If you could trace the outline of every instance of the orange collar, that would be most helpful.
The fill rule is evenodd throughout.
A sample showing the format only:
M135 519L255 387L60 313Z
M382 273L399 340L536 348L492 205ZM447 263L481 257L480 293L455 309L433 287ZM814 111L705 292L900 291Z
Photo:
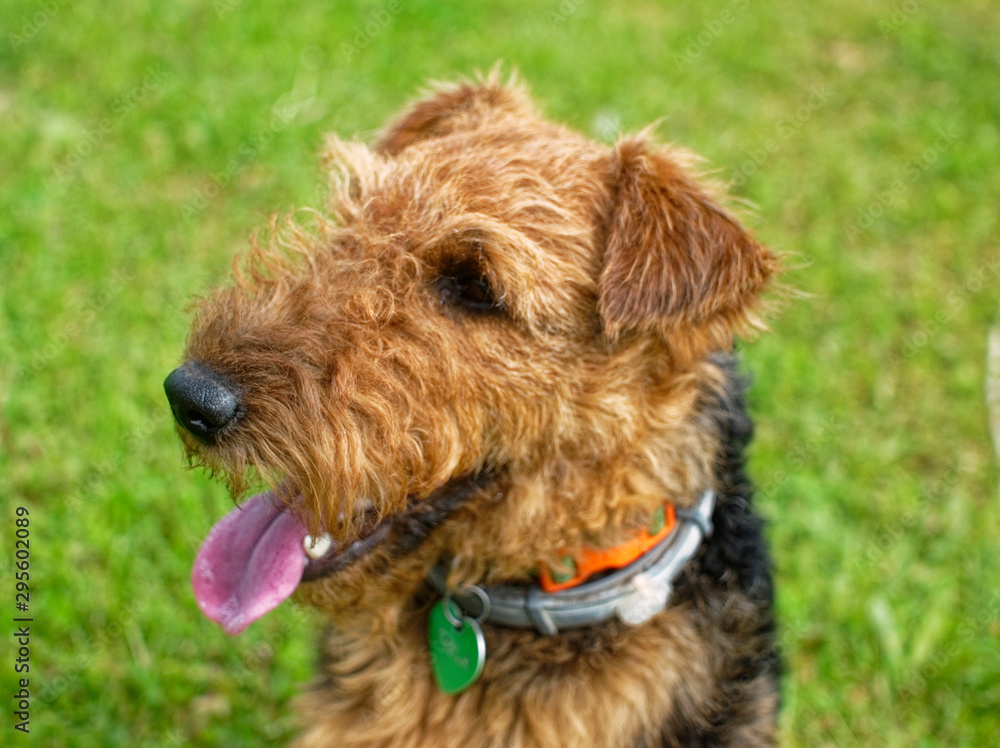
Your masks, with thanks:
M643 529L634 537L622 544L608 549L585 548L562 559L562 568L553 570L548 564L540 563L538 567L540 587L546 592L550 593L570 589L581 584L594 575L606 571L625 567L637 560L672 532L677 523L674 506L668 502L655 512L649 527Z

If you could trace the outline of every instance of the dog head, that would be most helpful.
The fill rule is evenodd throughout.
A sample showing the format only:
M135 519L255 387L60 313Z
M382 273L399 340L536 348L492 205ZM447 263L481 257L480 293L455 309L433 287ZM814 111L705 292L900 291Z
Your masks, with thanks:
M690 158L638 136L605 147L539 117L522 89L492 79L443 88L411 106L387 127L373 148L332 139L325 151L332 199L307 227L275 219L267 245L257 244L237 269L234 284L213 294L199 306L183 364L165 383L184 444L193 457L225 476L237 498L262 479L272 486L221 521L204 545L194 572L196 594L204 610L234 633L291 593L304 578L303 595L336 615L399 610L435 562L448 557L466 582L524 579L531 567L579 544L609 542L668 497L682 504L712 479L712 436L696 423L699 393L711 375L706 355L730 348L735 334L757 324L754 307L775 267L775 258L746 232L689 170Z

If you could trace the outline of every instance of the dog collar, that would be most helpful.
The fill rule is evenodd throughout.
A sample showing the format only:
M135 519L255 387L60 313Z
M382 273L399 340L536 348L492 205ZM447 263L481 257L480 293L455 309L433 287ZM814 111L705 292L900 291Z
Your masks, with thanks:
M712 532L712 517L716 496L714 491L706 490L695 507L675 510L676 523L670 532L635 561L603 577L555 592L548 592L537 586L498 585L485 587L471 586L451 591L447 586L447 570L439 564L430 571L429 580L440 594L456 603L470 620L516 628L534 628L542 635L553 636L563 629L581 628L606 622L616 617L628 625L639 625L666 608L672 589L672 584L686 563L696 554L702 543Z

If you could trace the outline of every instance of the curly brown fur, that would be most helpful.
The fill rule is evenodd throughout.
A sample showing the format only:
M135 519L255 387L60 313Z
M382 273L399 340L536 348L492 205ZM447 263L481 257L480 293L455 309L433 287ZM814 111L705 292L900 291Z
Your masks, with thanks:
M691 157L639 135L608 149L538 117L523 90L493 77L443 88L414 104L383 132L374 149L332 139L325 152L332 193L325 211L313 211L307 228L290 219L273 221L270 240L236 266L236 283L202 302L185 355L227 382L239 400L239 414L208 444L180 430L193 457L225 476L237 498L260 478L273 484L288 508L314 532L327 531L343 545L382 526L375 547L300 585L298 598L323 610L330 620L320 678L301 702L304 731L296 746L641 746L773 744L777 696L769 561L741 466L749 429L732 366L717 355L731 350L735 336L761 326L754 308L777 263L722 207L721 196L691 175ZM671 607L639 627L611 622L551 637L487 624L487 661L481 680L459 696L442 695L431 678L425 631L428 609L436 598L425 579L433 564L448 561L451 584L533 583L529 571L583 547L611 547L629 537L664 500L689 507L707 487L719 492L714 534L677 582Z

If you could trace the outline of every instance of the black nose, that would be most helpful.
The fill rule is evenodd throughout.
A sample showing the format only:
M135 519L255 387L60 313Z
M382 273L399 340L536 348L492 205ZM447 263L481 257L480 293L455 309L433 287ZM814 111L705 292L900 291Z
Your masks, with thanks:
M173 371L163 383L174 416L178 423L204 444L214 444L218 433L227 426L237 421L240 413L240 404L234 387L222 377L198 362L188 362Z

